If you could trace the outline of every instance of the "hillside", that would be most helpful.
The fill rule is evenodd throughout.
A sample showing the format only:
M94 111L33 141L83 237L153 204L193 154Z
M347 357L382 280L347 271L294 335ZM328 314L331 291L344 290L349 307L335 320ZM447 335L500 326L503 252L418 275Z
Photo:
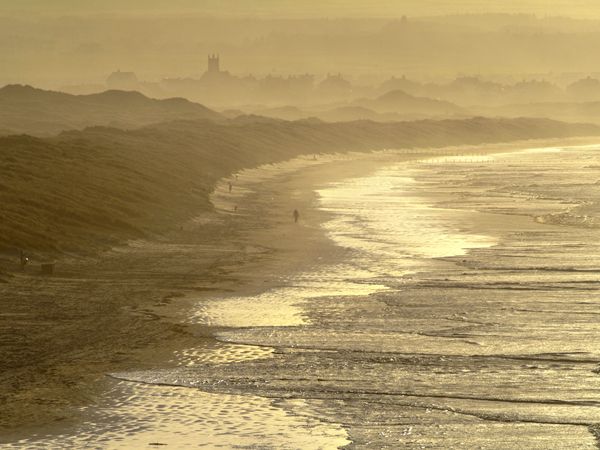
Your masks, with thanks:
M453 118L473 116L470 112L450 102L423 97L419 97L408 94L400 90L393 90L373 99L364 98L355 100L349 104L336 104L302 109L296 106L289 106L251 109L252 114L285 120L300 120L305 118L314 117L329 122L343 122L368 120L379 122L431 119Z
M260 108L252 111L252 113L258 115L266 117L273 118L290 121L299 120L312 116L309 112L303 110L296 106L281 106L283 107Z
M319 118L325 121L332 122L341 122L359 120L386 121L381 119L391 115L383 115L364 107L356 106L342 106L325 111L319 114Z
M304 111L296 107L284 107L280 108L260 109L253 112L256 114L271 118L275 118L285 120L299 120L313 117L328 122L340 122L361 121L368 120L378 122L388 122L415 119L415 115L407 116L395 113L379 113L367 108L359 106L341 106L328 109L311 109ZM425 114L419 114L420 118L427 118Z
M474 119L393 123L353 122L331 124L313 120L290 122L247 116L238 120L217 123L209 121L175 121L127 131L103 127L67 132L56 137L43 139L29 136L0 137L0 251L7 255L14 255L18 247L38 256L91 253L131 238L138 238L162 232L210 207L208 196L216 181L242 168L286 159L305 153L427 146L441 146L582 135L600 135L600 128L586 125L572 125L540 119Z
M507 117L538 117L571 122L583 122L600 124L600 102L552 102L521 104L516 104L493 108L479 108L481 113L488 115Z
M78 129L99 125L121 128L134 128L159 122L184 119L195 120L219 120L223 117L202 105L180 98L161 100L151 99L137 92L119 91L107 91L99 94L83 95L74 95L52 91L48 91L20 85L8 85L0 89L0 134L18 134L22 133L41 136L53 135L65 130Z
M447 117L454 116L465 115L466 111L451 102L424 97L419 97L408 94L401 90L392 90L374 99L362 99L354 101L354 106L360 106L374 111L380 113L395 113L408 116L425 116L429 117L438 116L443 116Z
M412 95L397 89L385 93L375 98L359 98L347 104L336 103L329 105L323 105L319 108L314 107L302 109L296 106L288 106L254 109L250 112L258 115L285 120L300 120L305 118L314 117L327 122L341 122L362 121L366 120L378 122L385 122L430 119L463 118L474 116L471 112L450 102L431 98Z

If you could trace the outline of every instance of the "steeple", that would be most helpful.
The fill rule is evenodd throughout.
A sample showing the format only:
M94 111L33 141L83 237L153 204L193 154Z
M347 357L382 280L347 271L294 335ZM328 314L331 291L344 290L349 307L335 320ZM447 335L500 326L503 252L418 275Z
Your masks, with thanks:
M220 72L220 59L219 55L218 55L213 54L208 56L208 72L211 73L216 73Z

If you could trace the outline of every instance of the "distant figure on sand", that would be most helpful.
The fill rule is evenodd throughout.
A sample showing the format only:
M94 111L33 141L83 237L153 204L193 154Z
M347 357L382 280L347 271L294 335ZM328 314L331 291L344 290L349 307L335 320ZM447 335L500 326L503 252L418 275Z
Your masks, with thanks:
M293 212L294 222L297 223L299 219L300 214L296 208Z
M228 182L228 188L230 194L232 191L232 183L230 182Z
M20 264L22 269L24 270L29 261L29 258L24 255L26 254L22 251L24 250L20 250Z

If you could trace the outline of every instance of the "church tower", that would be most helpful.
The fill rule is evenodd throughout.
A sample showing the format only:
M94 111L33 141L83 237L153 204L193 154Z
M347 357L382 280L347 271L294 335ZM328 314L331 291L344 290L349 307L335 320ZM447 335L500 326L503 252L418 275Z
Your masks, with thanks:
M212 54L214 55L208 55L208 72L211 73L219 73L220 71L220 60L219 55Z

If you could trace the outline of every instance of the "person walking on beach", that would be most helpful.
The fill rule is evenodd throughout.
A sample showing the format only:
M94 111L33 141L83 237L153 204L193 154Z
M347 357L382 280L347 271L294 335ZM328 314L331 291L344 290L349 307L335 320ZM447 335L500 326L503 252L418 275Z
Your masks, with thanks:
M299 219L300 215L299 211L296 208L293 212L293 214L294 222L297 223Z
M25 270L25 268L29 262L29 259L25 254L23 250L20 250L20 255L19 253L20 259L20 265L22 270Z

